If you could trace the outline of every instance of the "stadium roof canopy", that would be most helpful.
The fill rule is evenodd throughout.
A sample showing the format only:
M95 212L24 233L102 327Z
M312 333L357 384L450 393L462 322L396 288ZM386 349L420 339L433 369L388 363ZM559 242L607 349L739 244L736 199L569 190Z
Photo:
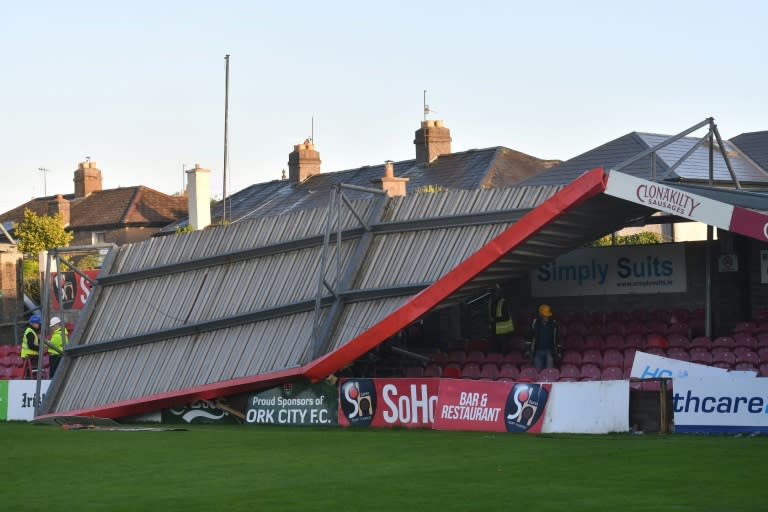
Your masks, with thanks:
M257 390L294 378L321 379L350 363L430 311L475 297L499 281L520 277L572 249L629 225L641 225L660 211L683 220L700 221L768 242L768 217L756 207L729 200L729 193L742 202L743 189L725 192L711 185L694 194L677 183L598 168L570 178L568 182L494 189L420 193L391 199L378 190L337 183L329 189L325 207L297 210L182 235L157 238L113 249L104 263L98 286L88 302L43 407L43 413L119 417ZM616 166L630 168L637 161Z

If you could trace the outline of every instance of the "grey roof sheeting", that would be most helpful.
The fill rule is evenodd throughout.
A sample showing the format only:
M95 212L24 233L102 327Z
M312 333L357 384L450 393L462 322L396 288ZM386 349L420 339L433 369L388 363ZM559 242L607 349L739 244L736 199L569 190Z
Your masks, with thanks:
M764 170L768 172L768 131L761 131L759 132L754 132L741 134L735 137L730 140L743 154Z
M632 157L669 139L671 136L637 132L632 132L541 172L522 182L523 185L549 185L569 183L588 170L601 167L608 171ZM664 181L682 181L706 182L709 178L709 151L706 144L699 147L671 173L666 172L700 140L694 137L684 137L659 150L656 156L656 180L664 177ZM742 185L768 186L768 172L743 156L734 143L724 141L735 172ZM621 172L652 181L652 159L650 155L620 170ZM718 147L716 147L714 162L714 181L724 184L732 184L732 179Z
M181 235L158 238L117 248L84 313L45 406L47 412L81 410L112 403L296 367L339 347L392 312L420 290L438 279L523 215L556 192L561 187L535 187L417 194L400 198L355 201L356 210L369 214L370 236L349 213L344 214L340 265L345 273L352 267L350 286L335 292L348 297L333 313L334 296L324 288L318 325L337 314L322 345L313 345L314 303L321 266L323 241L328 208L299 211ZM335 284L335 243L332 237L325 280ZM368 251L355 257L355 252L366 236L372 237Z

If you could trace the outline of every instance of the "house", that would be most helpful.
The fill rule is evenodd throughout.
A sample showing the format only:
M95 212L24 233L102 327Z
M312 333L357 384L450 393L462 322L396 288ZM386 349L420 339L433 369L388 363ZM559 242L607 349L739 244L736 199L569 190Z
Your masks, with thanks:
M112 243L118 245L140 241L149 238L165 226L187 216L187 199L182 196L170 196L145 186L120 187L106 190L102 188L102 172L92 160L80 163L74 174L74 194L59 194L52 196L35 198L1 215L0 222L8 226L22 221L25 209L29 209L40 215L62 215L66 230L74 234L71 245L88 245L104 243Z
M538 172L558 164L560 160L544 160L501 146L452 152L452 140L450 131L441 120L424 120L414 136L415 158L332 172L321 172L320 153L309 139L295 146L288 159L289 173L284 179L254 184L235 193L214 205L211 212L212 223L218 223L225 217L228 223L326 206L328 199L328 191L339 183L356 187L385 189L390 196L437 190L471 190L509 187ZM368 192L349 190L346 195L351 199L368 197ZM185 226L189 222L185 219L177 224L166 226L163 233L174 233L176 226Z
M673 136L639 132L629 133L543 171L538 172L521 183L528 186L551 185L564 185L571 182L586 171L598 167L608 170L621 166L639 154L648 153L645 157L632 162L621 168L622 172L644 179L671 184L678 188L752 209L768 210L768 131L742 134L724 142L722 149L716 140L713 145L712 177L710 181L709 164L709 141L685 135L655 152L650 150ZM625 231L650 230L658 232L664 241L678 241L704 239L706 226L700 223L680 222L630 228ZM724 152L730 162L730 168L723 156Z

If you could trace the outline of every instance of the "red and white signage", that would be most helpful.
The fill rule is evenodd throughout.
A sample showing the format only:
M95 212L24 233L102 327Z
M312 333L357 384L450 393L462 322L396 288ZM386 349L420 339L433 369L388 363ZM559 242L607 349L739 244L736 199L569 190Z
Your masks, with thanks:
M338 421L340 426L381 427L431 428L434 420L435 405L438 399L438 392L440 385L440 379L422 378L424 379L344 379L339 386L339 408Z
M703 223L763 241L768 241L768 215L697 195L663 184L639 178L616 171L610 171L605 193L632 202L645 205L651 208Z
M93 290L93 286L89 281L79 274L75 272L62 272L60 273L52 273L52 281L51 294L53 298L53 310L57 312L60 308L58 299L60 295L63 300L63 309L68 310L72 309L77 310L82 309ZM92 280L95 281L99 273L98 269L82 271Z
M457 430L503 432L523 432L536 433L541 432L548 400L552 384L540 384L488 381L453 380L442 379L439 397L435 414L434 428L442 430Z
M701 196L689 193L667 185L639 178L612 170L609 175L605 193L609 195L647 206L654 209L708 224L725 230L729 230L733 206Z

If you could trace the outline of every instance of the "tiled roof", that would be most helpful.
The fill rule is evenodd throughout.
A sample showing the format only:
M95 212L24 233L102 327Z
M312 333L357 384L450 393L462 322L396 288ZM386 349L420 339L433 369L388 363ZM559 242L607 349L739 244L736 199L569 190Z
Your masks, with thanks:
M164 226L173 222L187 214L187 199L182 196L170 196L143 186L136 186L98 191L92 193L85 197L76 199L71 202L70 226L73 230L82 227L125 225Z
M144 186L135 186L97 191L79 199L71 195L62 196L70 202L70 222L67 229L76 231L82 228L91 228L99 226L133 226L160 227L177 221L187 215L187 199L183 196L170 196ZM24 209L30 209L39 215L47 215L47 201L56 198L52 196L47 198L36 198L0 215L0 222L22 222Z
M543 160L503 147L491 147L441 155L429 164L417 164L415 159L394 162L394 176L410 178L406 185L408 195L428 186L453 190L471 190L483 188L500 188L512 185L543 168L549 167L560 162L555 160ZM340 183L376 189L375 181L384 175L384 163L377 165L317 174L298 184L293 184L286 180L276 180L252 185L226 198L227 218L232 221L279 215L287 212L322 207L328 201L328 192L335 184ZM223 204L219 201L212 209L212 220L216 222L222 218ZM369 193L349 191L344 193L351 200L369 198ZM172 232L176 225L169 225L163 231ZM185 219L179 225L187 224Z

